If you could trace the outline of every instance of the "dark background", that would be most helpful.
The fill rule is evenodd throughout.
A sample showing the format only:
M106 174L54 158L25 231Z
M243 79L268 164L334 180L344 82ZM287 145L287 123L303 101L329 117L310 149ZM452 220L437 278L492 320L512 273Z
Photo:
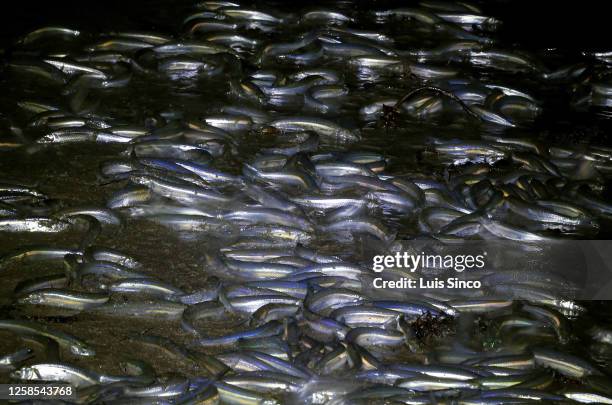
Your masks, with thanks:
M17 36L44 25L62 24L92 31L112 28L149 29L164 29L169 32L180 26L180 19L197 0L108 0L104 1L76 0L18 1L6 0L0 4L0 46L4 46ZM524 47L535 49L556 47L571 50L609 50L612 46L610 30L611 24L610 1L581 1L516 0L472 1L482 7L485 13L499 17L506 23L501 35ZM383 9L389 7L408 6L417 5L418 1L357 0L359 8L363 10ZM278 3L285 5L308 4L325 5L325 2L291 1ZM334 3L327 2L332 8Z

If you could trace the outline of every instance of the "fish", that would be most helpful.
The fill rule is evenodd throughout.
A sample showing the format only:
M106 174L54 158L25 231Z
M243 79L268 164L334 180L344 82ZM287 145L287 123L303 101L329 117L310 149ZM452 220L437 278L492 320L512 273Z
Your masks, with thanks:
M20 368L11 374L15 378L24 381L50 381L65 382L77 388L86 388L100 383L100 376L92 372L65 364L42 363Z
M584 360L569 354L561 353L555 351L551 349L543 348L533 348L535 362L540 365L544 365L553 369L567 376L579 378L589 375L597 375L602 373L594 366Z
M28 348L24 348L17 351L13 353L7 354L0 358L0 369L7 370L15 369L21 363L33 357L33 350Z
M32 217L28 218L0 218L0 232L9 232L13 233L26 232L55 233L66 231L70 227L70 223L57 219L45 217Z
M197 347L226 346L232 346L242 339L246 339L275 336L281 333L282 329L282 325L277 321L270 321L270 322L250 330L245 331L213 338L214 337L205 338L201 338L191 343L192 346Z
M330 121L318 118L308 117L287 117L271 121L268 125L282 131L292 132L299 131L312 131L318 134L323 139L329 139L333 141L346 142L354 142L359 140L360 136L356 132L346 128L341 127L337 124Z
M44 288L44 289L27 292L16 298L17 303L22 304L47 306L50 307L57 307L66 309L81 310L86 310L104 304L109 301L109 296L105 294L93 293L85 293L66 290L62 289Z
M612 170L612 151L604 135L612 101L611 52L579 46L573 56L554 48L535 53L514 35L519 27L494 7L482 8L462 1L421 0L409 5L330 3L323 6L203 0L175 7L139 8L140 18L157 31L141 31L131 20L112 28L113 13L95 32L85 23L15 32L15 39L2 53L5 80L1 80L0 147L0 266L7 290L0 301L2 344L0 372L19 383L60 382L74 386L78 403L157 404L387 404L489 404L551 402L612 403L607 367L612 354L612 333L603 316L608 304L580 302L583 280L592 279L576 254L573 274L560 274L548 250L554 248L554 259L606 235L612 211L606 190ZM467 258L473 247L483 258L483 268L448 267L442 258ZM430 288L453 280L481 285L477 288ZM425 260L412 268L401 265L402 252ZM588 285L605 295L605 279ZM399 258L379 272L374 263Z
M95 355L95 350L85 342L73 336L51 328L46 325L30 321L8 320L2 320L0 323L0 330L6 330L18 334L36 335L48 338L56 342L61 346L70 350L70 352L78 356L82 356L86 357Z

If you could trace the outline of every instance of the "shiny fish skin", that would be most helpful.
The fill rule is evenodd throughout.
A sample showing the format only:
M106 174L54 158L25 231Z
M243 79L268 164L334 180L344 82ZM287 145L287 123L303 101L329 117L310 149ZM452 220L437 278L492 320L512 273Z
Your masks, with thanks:
M33 349L26 348L17 351L13 353L5 355L0 358L0 370L9 370L17 368L17 365L30 358L33 357Z
M606 317L607 303L582 301L584 288L606 290L604 282L592 282L578 256L566 261L573 271L564 276L546 262L549 249L597 243L608 234L612 210L609 200L612 154L607 133L612 105L612 53L577 42L572 51L542 42L542 49L515 35L521 28L496 5L440 0L422 0L409 4L337 2L316 5L261 1L200 0L157 7L124 6L125 18L103 18L96 33L86 19L67 26L43 26L31 32L19 32L1 53L4 61L0 83L0 264L6 292L0 298L1 322L0 379L15 383L67 382L77 389L76 404L310 404L456 404L611 403L612 330ZM400 253L465 255L472 244L487 254L484 267L460 273L434 261L414 269L394 264L379 271L372 266L377 257ZM374 283L455 277L483 283L481 288L378 288Z
M124 317L137 316L143 319L154 319L177 320L181 318L186 306L182 304L168 301L146 301L142 302L131 302L115 304L116 303L107 303L93 308L88 311L89 313L108 317Z
M76 208L64 209L59 211L55 214L59 219L64 220L71 217L76 216L89 216L96 219L99 222L103 224L114 225L121 225L123 220L119 217L112 211L99 208Z
M46 288L41 290L33 291L17 297L17 303L22 304L47 306L78 310L86 310L106 303L109 299L108 295L95 293L80 293L67 290L53 289Z
M15 378L25 381L51 381L66 382L78 388L86 387L98 384L100 379L100 375L63 364L36 364L32 366L24 367L14 372Z
M463 389L474 390L479 388L479 385L473 382L449 379L426 377L416 377L398 381L398 386L404 388L416 391L435 391L451 389Z
M583 403L599 403L608 404L612 403L612 399L608 396L593 392L572 391L566 392L562 395L571 400Z
M318 118L300 117L290 117L272 121L269 125L283 131L301 131L308 130L313 131L325 139L326 138L330 138L333 140L348 142L353 142L359 140L359 135L345 128L340 127L336 124L332 122Z
M111 279L134 278L148 278L148 276L132 270L132 268L106 260L93 260L79 265L76 269L79 277L90 275L103 276ZM105 259L102 256L101 259Z
M68 229L70 225L68 222L46 218L38 217L40 218L32 217L33 218L13 219L0 218L0 232L31 232L54 233L62 232Z
M141 267L142 265L139 261L134 258L119 251L111 249L105 248L95 247L95 246L86 250L84 254L88 261L104 261L114 263L118 265L123 266L130 269L136 269Z
M81 356L91 356L95 355L95 351L85 343L72 336L37 323L25 321L1 320L0 323L0 329L11 331L18 334L28 334L44 336L55 341L62 346L69 348L73 354Z
M272 278L280 278L294 273L298 268L289 265L270 263L250 262L231 259L226 259L222 260L231 273L244 280L262 280Z
M357 305L364 301L364 299L362 295L353 291L345 289L329 289L327 290L323 290L307 298L304 303L310 311L324 315L330 314L335 309L348 305Z
M218 346L231 346L237 343L241 339L248 339L253 338L274 336L281 333L282 327L277 321L272 321L268 323L256 328L242 332L237 333L216 338L201 338L192 343L195 346L205 347Z
M351 330L346 336L347 341L363 347L373 347L380 346L384 348L394 348L402 346L405 344L405 336L399 332L385 330L373 327L358 327Z
M9 253L3 255L0 261L0 268L9 266L13 263L29 263L27 262L62 260L67 254L82 254L78 249L63 248L50 246L44 246L40 245L38 246L32 246L21 248Z
M174 299L178 296L184 295L184 292L173 286L157 281L145 278L137 278L133 279L125 278L114 282L106 287L110 292L119 293L138 293L157 296L168 299Z
M387 325L392 325L394 321L397 321L400 315L397 312L389 310L373 308L365 306L352 306L335 309L329 316L348 326L353 328L362 326L367 327L384 327Z
M594 374L596 375L601 373L597 368L580 358L567 354L560 353L553 350L542 348L536 348L534 351L534 357L536 364L544 365L570 377L574 377L578 378L589 375Z

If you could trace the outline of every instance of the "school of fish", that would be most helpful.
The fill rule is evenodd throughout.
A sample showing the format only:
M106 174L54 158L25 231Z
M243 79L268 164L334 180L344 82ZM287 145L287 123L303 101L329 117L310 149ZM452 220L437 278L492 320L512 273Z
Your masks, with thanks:
M115 30L101 33L61 26L46 26L25 34L4 52L0 78L0 272L6 292L0 301L0 383L66 382L77 389L76 399L51 403L106 404L446 404L469 405L548 403L612 403L612 326L594 323L582 328L576 320L590 316L588 305L556 295L564 283L551 272L525 272L510 265L502 271L476 273L484 290L431 291L419 294L403 290L374 289L371 256L409 248L412 241L456 244L467 241L547 242L565 238L596 239L610 226L612 201L605 197L612 172L612 145L592 139L546 137L536 128L550 104L541 88L555 88L565 95L567 114L595 111L606 117L612 107L612 53L586 51L571 62L554 52L527 52L501 42L497 35L503 21L463 1L428 0L387 8L358 9L343 0L316 7L268 6L221 0L194 2L174 32ZM386 272L391 279L416 276L399 267ZM24 162L43 162L33 176ZM495 292L496 299L486 299L482 291Z

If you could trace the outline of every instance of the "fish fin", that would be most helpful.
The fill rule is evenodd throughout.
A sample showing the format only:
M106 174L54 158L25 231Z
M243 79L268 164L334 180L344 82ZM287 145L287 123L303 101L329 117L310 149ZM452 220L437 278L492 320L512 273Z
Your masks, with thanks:
M222 287L219 291L219 295L218 297L219 301L225 308L227 310L230 312L234 313L235 311L225 292L225 291Z

